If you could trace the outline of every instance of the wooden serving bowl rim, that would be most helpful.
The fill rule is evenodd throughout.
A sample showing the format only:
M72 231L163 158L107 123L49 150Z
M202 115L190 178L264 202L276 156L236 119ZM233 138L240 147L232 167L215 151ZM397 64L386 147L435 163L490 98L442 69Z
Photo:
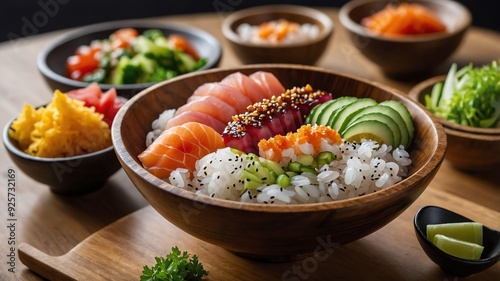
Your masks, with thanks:
M446 135L439 121L426 110L422 105L415 102L398 90L380 83L331 70L312 66L285 64L256 64L230 68L223 68L206 70L181 76L162 82L142 91L130 99L118 112L112 127L112 137L115 150L120 161L140 177L156 188L162 189L174 195L200 204L204 204L216 207L266 213L289 213L312 212L353 208L363 205L367 206L385 198L393 196L410 188L416 188L418 182L440 167L446 150ZM168 84L182 80L188 80L193 77L224 71L234 72L248 70L260 70L262 69L277 69L314 71L342 77L373 86L388 92L406 102L406 105L417 111L420 117L424 118L428 124L433 126L432 133L437 141L434 154L429 156L419 169L412 172L410 176L392 186L376 192L353 198L329 202L288 205L274 205L250 203L228 200L199 195L191 191L176 187L152 175L137 161L127 152L122 135L123 120L129 109L150 93ZM432 150L425 150L430 154Z
M267 49L282 49L313 45L321 42L333 34L334 24L330 17L324 13L316 9L298 5L277 5L267 5L254 7L241 10L234 12L226 18L223 21L221 29L226 39L236 44L251 47ZM273 15L274 14L288 14L292 16L295 15L308 18L321 24L320 28L320 32L316 38L302 42L282 44L258 44L249 42L245 42L240 39L233 26L235 22L245 18L249 18L257 16Z
M500 128L482 128L467 126L459 124L454 123L443 119L437 118L441 123L447 132L453 132L453 134L468 138L481 138L482 135L500 136ZM410 89L408 96L418 103L422 104L423 99L423 95L429 94L433 85L439 82L444 82L446 78L446 75L440 75L432 77L420 82Z
M453 29L446 32L430 34L411 35L399 36L385 36L369 30L364 27L350 16L350 13L355 9L363 5L368 5L379 2L394 3L394 1L386 0L352 0L342 6L339 10L339 20L346 29L361 36L389 42L405 42L409 43L426 42L452 37L462 32L472 24L472 16L467 8L459 2L447 0L426 0L404 1L398 1L396 2L424 3L443 6L447 8L452 8L463 13L454 17L458 23ZM372 8L367 15L368 16L376 12Z

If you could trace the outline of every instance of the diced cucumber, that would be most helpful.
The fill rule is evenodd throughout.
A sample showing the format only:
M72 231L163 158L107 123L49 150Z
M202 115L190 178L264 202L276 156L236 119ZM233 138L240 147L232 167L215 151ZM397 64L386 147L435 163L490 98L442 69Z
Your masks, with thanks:
M246 181L251 181L258 182L262 184L262 182L260 178L256 175L246 170L243 170L241 178Z
M394 100L387 100L380 103L378 104L382 106L387 106L392 108L398 112L404 121L409 135L409 139L407 142L403 142L403 145L407 148L410 144L414 134L414 126L412 117L408 109L401 102Z
M401 139L400 143L407 147L407 145L410 141L410 136L406 126L405 122L399 113L391 107L387 106L382 106L378 105L367 107L356 113L351 119L351 123L352 123L362 116L367 114L376 113L384 114L388 116L395 121L400 131L401 135ZM343 136L344 132L340 132L341 136Z
M386 115L382 113L374 112L373 113L369 113L359 116L356 120L356 122L366 120L376 120L381 122L387 125L391 130L393 134L394 140L394 144L393 148L399 146L401 143L401 131L396 122L391 118L387 115Z
M278 175L284 174L285 172L281 166L278 163L271 160L263 159L262 161L261 159L263 166L264 164L266 168L267 167L270 171L272 171Z
M343 138L351 142L355 142L359 143L362 139L366 139L376 141L379 143L383 143L394 147L394 138L393 133L390 128L386 124L376 120L363 120L354 122L347 127L344 131Z
M335 114L336 110L337 110L351 103L356 101L357 99L356 97L344 96L345 97L340 97L336 99L331 103L330 103L321 111L316 119L316 122L313 124L324 125L328 125L328 122L331 117Z
M244 190L254 190L263 185L263 183L262 182L254 181L249 179L245 179L244 184Z
M349 118L351 114L359 111L366 107L370 106L377 105L376 101L370 98L360 98L355 101L345 106L338 110L337 114L336 114L329 119L328 124L330 127L340 132L345 129L348 124L350 120Z

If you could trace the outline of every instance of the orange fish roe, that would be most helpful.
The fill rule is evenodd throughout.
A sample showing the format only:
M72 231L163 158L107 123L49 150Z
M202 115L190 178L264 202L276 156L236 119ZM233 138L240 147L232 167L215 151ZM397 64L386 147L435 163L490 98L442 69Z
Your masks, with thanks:
M279 19L281 20L262 23L259 27L258 34L260 38L268 38L272 36L278 41L284 39L288 33L298 32L299 28L300 27L298 23L293 22L283 19Z
M328 126L322 125L313 125L307 124L300 127L297 132L289 133L285 136L277 135L273 138L260 140L258 144L260 155L264 158L278 162L283 159L283 151L289 149L293 149L295 155L310 154L315 156L322 151L322 144L325 140L330 145L341 144L342 140L338 132ZM312 146L313 153L303 152L302 145L308 145Z

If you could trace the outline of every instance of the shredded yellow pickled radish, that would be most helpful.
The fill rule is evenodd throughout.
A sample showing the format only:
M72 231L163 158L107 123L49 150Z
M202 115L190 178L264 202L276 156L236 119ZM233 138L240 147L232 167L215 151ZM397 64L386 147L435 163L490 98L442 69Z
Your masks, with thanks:
M18 142L20 149L29 154L40 157L47 157L51 158L62 157L67 157L89 153L101 150L108 147L112 144L110 128L103 120L103 115L96 112L93 107L86 107L83 101L72 99L60 91L55 91L52 101L47 106L36 109L30 105L25 104L22 112L12 124L8 135L14 140Z

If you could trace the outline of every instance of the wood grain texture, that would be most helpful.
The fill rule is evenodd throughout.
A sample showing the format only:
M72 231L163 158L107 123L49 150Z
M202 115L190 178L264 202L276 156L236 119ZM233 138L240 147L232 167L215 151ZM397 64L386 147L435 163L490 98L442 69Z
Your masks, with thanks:
M33 181L19 170L17 177L17 219L16 245L26 243L51 256L64 255L89 236L118 219L148 204L131 182L122 169L111 178L102 190L85 196L67 197L54 195L47 187ZM420 250L415 242L398 238L411 238L410 220L415 209L413 205L402 215L403 227L391 227L394 222L364 239L345 246L342 255L336 256L328 269L335 280L352 280L351 276L362 276L357 279L399 280L422 276L424 280L453 280L452 276L446 276L429 261L422 252L412 256ZM388 78L372 63L366 59L353 47L344 28L336 28L328 48L316 65L380 82L406 92L418 82L430 76L446 73L451 62L456 62L460 65L488 63L500 56L500 34L492 30L472 27L461 46L453 56L442 66L426 76L403 81ZM0 89L3 101L0 105L0 124L3 126L20 112L24 102L39 106L50 101L52 92L36 69L35 59L41 48L69 30L63 30L0 44ZM440 195L431 194L433 204L451 207L456 211L470 214L471 208L476 214L473 219L480 220L484 217L494 216L495 221L500 221L498 214L500 210L500 166L491 171L479 173L465 173L455 169L445 159L440 169L424 193L435 190L444 191ZM220 29L221 22L231 11L220 13L161 17L153 19L161 22L198 27L214 35L223 45L222 67L236 67L241 64L226 42ZM40 281L45 279L29 269L16 257L16 273L7 272L7 267L0 268L0 280ZM397 252L366 239L380 234L391 235L391 241L401 240L401 247ZM374 277L361 275L358 268L345 268L335 265L344 261L360 261L370 272L374 272ZM9 159L4 149L0 149L0 163L1 179L6 181L6 170L15 166ZM267 271L276 265L262 263L245 270L243 277L253 274L261 277L260 270ZM498 280L498 264L493 271L485 272L470 280ZM223 273L231 275L231 259L210 268L213 274L220 268ZM333 19L335 26L339 26L336 9L325 8L321 9ZM0 192L0 206L7 206L7 192ZM174 238L169 240L167 247L161 248L161 254L166 253L168 247L180 240ZM2 255L8 253L9 244L1 242L0 249ZM181 248L194 249L198 244L181 244ZM0 230L0 241L6 241L8 233ZM0 218L5 219L7 215L1 211ZM269 279L275 280L280 278L270 275ZM204 258L213 256L211 250ZM465 199L454 201L453 196ZM315 280L313 273L309 280ZM384 272L375 276L383 268ZM499 224L490 226L500 228Z
M461 213L493 227L500 227L499 213L436 190L427 190L410 208L381 231L376 232L360 240L340 247L319 251L314 255L303 260L283 263L263 263L245 258L199 240L187 234L168 222L151 207L141 209L99 231L62 256L50 256L27 244L20 245L20 259L34 271L51 280L102 280L119 276L121 280L138 280L144 265L154 266L154 256L164 256L170 251L171 247L178 246L180 250L196 255L209 273L207 280L303 280L307 275L307 280L451 280L455 277L440 270L425 254L419 245L411 222L416 211L423 206L437 205L456 210L459 205ZM493 280L500 275L500 263L489 269L467 279L469 280ZM318 248L325 241L318 242Z
M218 69L195 73L160 83L138 94L122 108L115 118L112 133L115 149L125 171L149 203L162 215L179 228L196 237L242 255L274 261L300 258L315 252L318 238L325 239L331 237L333 243L344 244L354 241L379 229L392 220L409 206L423 191L438 171L446 150L446 138L442 126L416 103L395 89L376 83L313 67L285 65L252 65L230 69ZM415 128L415 135L409 150L413 162L408 178L389 188L356 198L325 203L284 206L249 204L206 197L172 186L148 173L136 157L145 149L146 133L151 130L150 125L164 110L181 106L191 95L197 87L205 83L219 81L231 73L240 72L248 75L257 71L272 72L286 88L301 87L310 84L314 88L333 93L334 97L347 96L370 97L380 102L387 100L398 100L405 104L413 117Z

